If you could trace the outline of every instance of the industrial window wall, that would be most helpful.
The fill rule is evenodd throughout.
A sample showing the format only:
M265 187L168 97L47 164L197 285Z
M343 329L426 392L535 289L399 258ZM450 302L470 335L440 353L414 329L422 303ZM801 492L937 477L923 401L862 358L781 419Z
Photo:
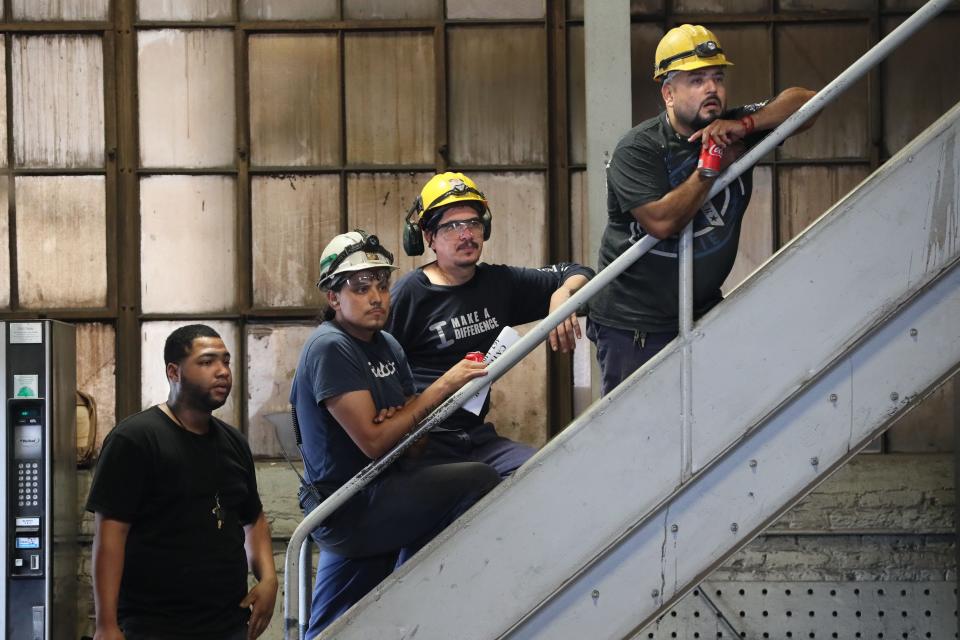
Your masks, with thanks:
M99 442L119 418L166 398L161 342L175 325L201 320L219 329L234 356L235 392L218 414L247 432L256 456L270 458L281 454L269 416L286 411L289 386L299 349L315 321L321 297L314 285L321 248L334 233L357 227L376 233L395 254L401 254L401 218L432 171L453 168L471 173L490 199L495 225L484 259L532 267L561 260L596 261L585 253L585 79L583 3L540 0L204 0L4 0L1 5L0 126L0 203L0 317L56 317L78 324L78 381L99 406ZM813 130L783 144L758 167L738 262L728 290L957 101L960 88L939 66L960 30L960 11L952 7L828 109ZM714 29L735 65L729 75L731 105L756 101L792 85L821 88L921 3L902 0L681 0L632 2L633 118L637 123L661 109L659 91L650 78L654 48L667 27L683 22L700 22ZM508 434L539 446L571 418L570 364L540 348L494 389L495 421ZM955 387L951 381L884 439L889 451L950 451ZM399 257L403 271L430 259Z

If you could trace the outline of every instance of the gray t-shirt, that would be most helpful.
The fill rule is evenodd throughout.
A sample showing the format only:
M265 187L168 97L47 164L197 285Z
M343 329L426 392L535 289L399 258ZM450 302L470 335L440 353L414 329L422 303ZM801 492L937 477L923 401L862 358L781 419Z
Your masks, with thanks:
M658 200L685 181L696 169L701 145L699 141L691 143L673 130L664 112L632 128L619 142L607 167L608 221L601 242L598 265L601 270L647 234L630 212L633 208ZM678 323L678 235L661 241L590 301L590 318L597 323L616 328L649 332L677 331ZM694 218L693 314L698 318L722 299L720 287L731 270L737 253L742 217L749 203L752 190L752 167L703 206ZM737 108L724 114L723 119L738 119L761 108L765 102ZM744 140L748 147L757 142L763 135L753 135Z

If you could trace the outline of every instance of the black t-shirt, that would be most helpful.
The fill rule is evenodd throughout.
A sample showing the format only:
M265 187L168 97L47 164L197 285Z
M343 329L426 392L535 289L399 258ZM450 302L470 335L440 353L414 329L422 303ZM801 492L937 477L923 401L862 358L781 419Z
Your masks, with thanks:
M390 335L381 331L369 342L356 339L345 332L335 322L323 322L310 336L303 347L294 377L290 397L291 404L296 407L302 437L306 479L329 495L368 464L369 460L327 409L325 403L327 399L352 391L369 390L378 411L384 408L402 406L414 392L412 376L402 349Z
M699 141L692 143L672 129L666 114L662 113L632 128L618 143L607 169L608 221L601 240L598 265L601 270L647 234L631 214L631 209L658 200L688 179L697 166L701 145ZM596 295L589 303L591 319L601 324L622 329L655 332L676 331L678 326L678 254L679 234L660 242ZM705 204L694 217L693 264L693 305L696 318L705 313L722 299L720 288L732 268L737 252L742 219L752 194L752 167ZM761 108L765 102L737 108L722 115L722 119L738 119ZM763 138L762 134L749 136L745 141L748 148Z
M130 524L117 612L122 628L129 633L215 638L243 627L249 613L238 605L247 592L248 565L245 550L243 525L253 523L263 509L258 494L252 455L245 439L237 430L213 418L207 435L197 435L178 426L157 406L123 420L105 439L86 505L87 510ZM220 499L223 523L219 529L214 511L216 494Z
M551 296L564 281L576 274L593 277L593 270L574 263L561 263L538 269L532 269L479 263L473 278L462 285L450 286L432 284L421 269L408 272L392 288L391 310L387 330L400 342L409 360L417 390L422 391L471 351L487 352L504 326L517 326L547 316ZM461 410L451 418L472 424L478 421L477 416Z

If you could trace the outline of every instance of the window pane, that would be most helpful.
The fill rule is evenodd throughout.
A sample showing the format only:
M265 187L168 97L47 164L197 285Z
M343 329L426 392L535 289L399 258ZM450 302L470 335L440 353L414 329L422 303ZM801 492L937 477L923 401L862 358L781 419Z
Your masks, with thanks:
M589 227L587 195L587 171L578 170L570 172L570 196L572 260L580 264L589 265L596 265L597 255L592 255L589 246Z
M233 8L234 0L137 0L139 20L172 21L194 21L228 19L233 19Z
M91 395L96 403L97 421L96 448L98 452L105 436L115 425L116 417L115 413L116 397L115 370L116 366L115 331L112 325L100 323L77 323L76 328L76 359L77 389Z
M256 324L248 326L246 338L247 358L246 367L248 408L248 440L255 456L280 457L285 452L292 460L301 458L292 429L275 427L275 421L285 426L290 425L290 409L289 394L300 351L316 325L312 324L277 325Z
M399 3L394 0L344 0L344 7L345 19L434 19L441 18L441 0L409 0Z
M631 15L659 14L663 12L663 0L631 0L630 5L630 11ZM567 0L567 17L570 19L584 19L584 0Z
M340 180L338 175L254 177L252 183L253 298L255 306L268 307L302 306L317 307L321 301L319 290L314 286L318 278L320 254L327 241L339 232L340 220Z
M222 338L227 349L232 357L233 388L224 406L214 411L213 415L235 427L240 426L240 397L242 393L242 368L239 364L239 331L236 322L213 320L191 320L186 319L175 321L151 321L143 322L141 328L141 408L145 409L166 401L169 393L169 388L163 354L164 345L167 337L176 329L182 326L198 323L206 324L215 330Z
M570 26L567 31L567 58L568 72L567 83L568 89L569 145L569 159L571 164L586 164L586 104L585 53L584 28L580 26Z
M140 179L141 230L141 299L143 313L151 313L228 311L234 308L236 289L235 240L235 181L233 177L215 176L153 176Z
M753 191L749 206L744 217L737 256L731 272L724 283L722 290L725 295L731 291L772 255L773 241L772 182L772 171L770 167L756 167L753 172Z
M448 38L449 60L449 145L454 164L507 164L542 163L546 161L547 133L546 94L546 41L544 28L537 26L501 26L497 27L459 27L450 29Z
M893 155L960 100L960 84L938 65L930 63L943 52L952 50L960 32L960 14L946 14L929 23L893 52L881 67L884 119L885 154ZM901 24L902 19L884 19L884 34L888 33Z
M545 0L447 0L447 19L541 19L545 17Z
M7 112L6 103L7 93L6 70L6 57L5 36L0 35L0 168L5 168L8 166L7 157ZM0 16L2 16L2 10L0 10Z
M337 36L329 34L271 35L251 37L249 43L251 144L253 164L261 166L290 165L296 166L335 165L340 164L340 71Z
M10 272L9 231L8 179L0 179L0 308L10 308Z
M234 165L235 147L235 111L233 33L223 30L149 30L138 33L139 123L141 164L145 167L209 167Z
M404 217L423 186L434 175L430 173L382 173L378 174L347 174L348 229L360 228L377 235L385 247L393 253L401 274L434 260L434 256L429 248L425 248L424 255L416 257L407 256L402 246L402 234Z
M491 238L483 247L483 260L488 263L501 263L515 266L540 267L547 263L546 193L545 176L541 173L482 173L470 174L482 192L487 196L493 221Z
M16 226L19 296L21 306L34 309L53 308L105 307L107 294L105 206L105 179L101 176L59 176L55 177L16 177Z
M657 24L640 23L631 25L631 60L632 116L634 125L655 116L662 111L664 107L659 84L653 81L652 72L656 46L664 34L664 30Z
M869 48L870 41L869 30L866 25L836 24L783 26L776 29L779 90L794 85L818 91L835 78ZM867 79L865 77L844 92L821 113L815 125L809 130L786 141L779 151L782 158L869 158L869 112Z
M870 169L866 166L806 166L802 167L781 167L778 171L778 185L777 196L779 205L780 225L780 245L784 244L799 233L824 213L869 175Z
M727 102L729 106L737 106L756 102L774 97L774 91L772 85L772 56L771 45L766 26L738 26L734 27L716 26L713 30L729 60L736 64L727 69L725 83L727 90Z
M13 88L13 120L16 163L21 166L32 167L104 167L104 149L103 61L101 39L95 36L51 35L41 36L14 37L12 50Z
M11 11L14 20L108 20L108 0L12 0Z
M241 0L240 11L244 19L256 20L336 20L338 16L338 0Z
M352 164L433 164L435 152L435 65L432 33L377 33L349 34L345 36L347 159Z
M870 11L874 10L875 4L875 0L779 0L778 8L780 12L803 11L824 11L828 12L849 11Z
M956 413L960 405L956 398L959 377L955 374L945 382L929 396L924 399L892 427L887 434L888 451L892 453L938 453L955 451L954 434L954 426L960 418Z

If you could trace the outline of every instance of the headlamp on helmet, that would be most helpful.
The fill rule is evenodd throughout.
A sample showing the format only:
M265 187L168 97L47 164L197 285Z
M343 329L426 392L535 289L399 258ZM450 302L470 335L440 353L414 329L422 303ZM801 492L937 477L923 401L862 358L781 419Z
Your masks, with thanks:
M316 285L323 289L333 288L335 283L341 277L360 270L376 268L398 269L393 263L394 255L381 245L376 235L370 235L360 229L337 236L327 245L322 253L320 263L320 277Z

